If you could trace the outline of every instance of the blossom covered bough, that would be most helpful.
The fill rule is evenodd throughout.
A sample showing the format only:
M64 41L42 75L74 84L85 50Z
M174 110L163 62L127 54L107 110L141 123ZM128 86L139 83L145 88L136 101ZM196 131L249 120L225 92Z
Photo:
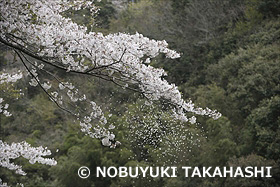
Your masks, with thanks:
M4 0L0 2L0 43L10 48L15 52L30 78L29 85L40 87L58 107L76 117L80 122L81 130L91 137L101 139L104 146L109 146L113 147L117 144L111 144L116 137L111 131L114 127L108 124L104 114L100 107L94 101L90 101L84 93L80 93L80 90L71 82L64 81L56 75L55 71L58 70L69 74L96 77L112 82L118 86L139 92L147 99L149 103L161 100L167 102L172 109L174 116L178 119L195 123L196 119L194 115L204 115L217 119L222 115L220 113L208 108L204 109L196 107L191 101L187 102L183 100L182 96L178 89L174 84L170 84L162 78L166 73L163 69L155 68L150 65L151 59L161 54L165 54L166 58L179 58L181 54L169 49L166 41L158 41L150 39L138 33L131 35L129 34L119 33L104 35L100 33L88 31L87 27L76 24L69 18L63 16L65 11L70 10L79 10L85 8L89 9L93 17L98 12L98 8L90 1L79 1L57 0L48 1L30 0ZM73 104L82 103L87 110L71 110L69 103ZM43 79L42 74L48 75L48 79L53 79L52 83ZM187 113L192 115L187 117Z
M22 175L26 175L26 173L22 170L22 166L17 165L10 161L13 159L17 159L16 158L22 157L29 160L30 163L33 164L37 162L42 164L51 165L55 165L58 163L52 158L45 158L42 156L46 156L51 155L51 151L46 148L41 147L43 146L37 147L31 147L31 145L24 141L20 143L13 143L10 145L7 143L0 140L0 166L6 168L10 170L15 170L16 173ZM18 73L5 73L5 72L0 74L0 86L4 84L12 84L12 85L23 76L21 71L16 72ZM0 97L0 115L2 114L7 117L9 117L12 115L8 110L9 105L8 103L4 103L4 99ZM5 183L3 183L1 177L0 180L0 187L9 186ZM18 185L22 186L24 185L20 184ZM21 95L22 93L18 94Z
M6 83L4 84L14 83L18 80L22 78L22 74L19 70L19 72L14 74L4 73L0 73L0 85ZM0 115L1 113L7 117L10 117L12 114L7 110L9 106L9 104L4 102L4 100L1 96L0 99Z
M12 162L11 163L11 159L15 159L21 157L28 159L31 164L38 163L54 166L58 163L52 158L45 158L42 156L46 156L51 155L51 151L46 148L41 147L43 146L37 147L31 147L28 143L24 141L20 143L13 143L10 145L0 140L0 166L6 168L10 170L15 170L16 173L22 175L26 175L26 173L22 170L22 166L17 165ZM0 187L8 186L7 183L3 183L1 177L0 179ZM20 186L24 186L23 184L19 184Z
M33 164L37 162L42 164L51 165L55 165L58 163L52 158L45 158L41 156L46 156L51 155L51 151L46 148L41 147L43 146L37 147L32 147L26 142L17 143L13 143L10 145L0 140L0 166L7 168L11 170L16 170L14 171L18 174L25 175L27 174L22 170L22 166L17 165L11 162L11 159L15 159L21 156L29 160L30 163Z

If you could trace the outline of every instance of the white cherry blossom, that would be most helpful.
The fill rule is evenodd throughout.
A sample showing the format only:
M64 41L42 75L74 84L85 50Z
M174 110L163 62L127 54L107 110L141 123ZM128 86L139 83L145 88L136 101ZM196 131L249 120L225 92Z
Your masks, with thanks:
M104 146L113 147L117 144L111 145L115 138L110 130L116 127L107 124L107 120L101 108L94 101L90 101L84 93L80 93L78 87L70 82L60 80L55 74L53 69L59 70L69 74L95 77L109 81L125 89L131 89L140 92L148 99L148 103L151 104L160 100L168 103L177 119L195 124L196 119L193 115L205 115L217 119L222 115L218 112L207 108L203 109L195 106L191 101L185 101L176 85L169 83L162 77L168 75L163 69L154 67L150 65L151 60L160 54L164 54L169 59L179 58L180 54L173 50L169 49L166 41L157 41L146 37L138 33L133 34L117 33L105 35L98 32L91 32L85 27L73 22L70 18L64 17L62 13L69 9L76 10L88 8L93 16L97 14L98 10L91 1L78 1L56 0L49 1L31 0L1 0L0 5L0 42L15 51L20 61L26 70L30 78L29 85L40 87L58 107L74 115L80 121L81 131L93 138L100 138ZM16 170L19 173L23 174L21 167L10 163L9 159L21 156L29 159L31 163L39 162L45 164L54 165L56 161L40 157L51 153L41 148L32 148L26 142L9 145L1 141L1 145L6 151L1 150L0 157L1 166ZM12 74L0 74L0 82L13 82L22 77L22 73ZM68 102L75 106L76 102L82 102L87 112L68 109ZM1 104L0 109L4 115L9 116L6 105ZM41 79L43 73L48 75L56 84ZM26 152L26 150L32 150L36 158ZM1 103L3 103L3 98L0 98Z
M46 158L42 157L45 156L51 155L51 151L46 148L41 147L43 146L37 147L32 147L26 142L17 143L13 143L10 145L0 140L0 166L3 167L7 168L11 170L16 170L14 171L18 174L25 175L27 174L22 170L22 166L17 165L10 161L13 159L15 159L21 156L29 160L30 163L33 164L37 162L42 164L51 165L56 165L57 163L54 159Z
M138 87L138 91L142 92L145 97L149 99L149 103L160 100L167 101L173 108L174 116L178 119L195 123L195 117L187 118L186 113L198 115L206 115L215 119L219 118L221 114L208 108L204 109L195 107L193 103L184 101L182 96L177 86L169 83L161 77L167 75L163 69L153 67L149 64L152 58L156 57L161 53L165 54L166 58L177 58L181 55L173 50L169 49L166 41L158 41L150 39L138 33L133 35L122 33L118 33L106 35L95 32L88 32L86 27L76 24L69 18L64 17L61 13L69 9L78 10L85 8L89 8L94 15L99 10L89 1L76 1L72 2L64 0L43 1L33 0L5 0L0 2L1 7L0 34L0 42L15 50L31 77L30 85L35 86L39 85L60 108L64 108L63 90L68 97L70 102L86 101L92 104L92 111L86 115L81 112L71 113L79 119L87 119L79 121L83 131L87 134L93 137L108 138L109 131L104 126L107 121L100 107L96 105L93 101L87 101L85 94L80 94L78 89L71 83L59 81L59 86L50 85L49 83L40 80L40 72L44 71L50 74L45 67L50 66L63 70L68 73L89 75L111 81L125 89L129 89L133 85ZM99 120L99 125L92 125L88 119ZM66 111L70 112L67 108Z
M135 84L143 94L151 102L163 99L173 106L174 116L181 120L195 122L194 117L188 118L186 112L192 113L198 115L207 115L215 119L219 118L221 114L208 108L204 109L195 107L193 103L184 101L178 87L169 83L161 77L167 74L163 69L153 67L149 64L151 59L163 52L167 58L178 58L181 54L169 49L166 41L158 41L150 39L138 33L132 35L121 33L110 34L105 36L101 33L92 32L88 32L86 27L81 26L75 23L70 19L62 16L61 13L69 9L79 10L82 8L90 8L91 12L96 13L97 9L91 2L85 1L76 1L73 3L63 0L46 1L30 0L22 0L20 1L10 0L1 1L0 41L15 50L28 70L31 79L29 84L33 86L41 85L47 94L50 89L50 98L58 104L63 104L62 95L59 93L66 88L65 92L71 102L86 101L86 95L79 96L79 91L72 83L64 82L59 82L59 89L55 90L49 83L40 81L39 71L43 71L46 65L55 67L69 73L90 75L111 81L121 86L125 89ZM92 112L82 116L80 112L73 114L79 119L87 119L84 117L100 120L101 126L89 124L88 120L80 122L83 131L87 134L93 137L102 137L106 138L108 133L105 128L106 120L100 107L95 104L92 107ZM35 63L29 62L33 60Z

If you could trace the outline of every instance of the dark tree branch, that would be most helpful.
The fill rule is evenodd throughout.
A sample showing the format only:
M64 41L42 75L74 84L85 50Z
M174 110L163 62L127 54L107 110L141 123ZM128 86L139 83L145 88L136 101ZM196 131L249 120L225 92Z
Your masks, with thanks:
M19 57L22 63L26 69L30 74L36 81L40 87L48 96L59 108L77 117L78 116L69 110L61 106L47 91L41 84L37 78L30 70L24 61L24 60L18 51L15 50L15 52Z

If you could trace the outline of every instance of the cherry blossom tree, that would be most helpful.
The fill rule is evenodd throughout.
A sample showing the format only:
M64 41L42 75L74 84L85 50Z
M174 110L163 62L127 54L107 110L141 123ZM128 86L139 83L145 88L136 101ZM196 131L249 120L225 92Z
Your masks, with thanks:
M10 162L10 159L15 159L21 156L29 160L30 163L33 164L37 162L42 164L51 165L56 165L56 161L53 159L48 158L44 158L41 156L46 156L51 154L50 150L46 150L48 149L41 146L36 148L32 147L28 143L24 142L18 143L13 143L10 145L0 140L0 144L1 148L0 153L0 165L7 168L11 170L15 170L15 172L22 175L26 175L26 174L22 169L22 167Z
M15 81L26 75L30 78L30 86L39 87L59 108L72 115L80 122L81 130L90 137L101 139L103 145L113 147L121 142L112 143L116 136L110 131L115 127L109 124L100 106L88 99L86 93L81 93L77 86L57 75L58 70L68 74L79 76L95 77L112 82L117 86L138 92L147 99L147 104L161 101L168 104L175 118L186 122L195 123L196 119L194 115L206 115L217 120L221 115L218 111L196 107L191 101L185 101L176 85L168 83L163 77L167 75L163 69L157 68L150 65L151 60L160 54L164 54L169 59L179 58L180 54L173 50L169 49L166 41L158 41L150 39L138 33L134 34L117 33L107 35L90 31L87 27L79 25L64 15L65 11L72 10L89 9L93 17L97 14L98 9L91 1L59 0L46 1L32 0L2 0L0 4L0 43L13 50L22 65L26 71L14 74L2 73L0 77L1 83ZM0 165L17 171L23 175L21 168L10 163L8 158L14 158L21 155L33 162L38 161L44 164L55 165L55 160L46 160L40 157L51 153L43 148L32 148L26 142L10 145L1 141ZM4 105L4 100L0 97L0 114L11 115L8 111L8 103ZM48 80L44 79L43 75L47 75ZM79 103L84 108L76 107ZM33 154L26 154L31 149Z

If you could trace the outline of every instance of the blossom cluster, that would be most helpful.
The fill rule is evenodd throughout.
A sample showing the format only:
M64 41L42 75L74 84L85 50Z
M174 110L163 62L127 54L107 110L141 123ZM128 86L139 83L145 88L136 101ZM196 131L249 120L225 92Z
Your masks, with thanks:
M10 145L7 143L0 140L0 166L3 167L7 168L11 170L16 170L14 171L18 174L25 175L27 174L22 170L22 166L17 165L10 161L13 159L19 158L21 156L27 159L28 159L31 164L35 164L37 162L42 164L51 165L55 165L58 163L52 158L45 158L42 156L46 156L51 155L51 151L46 148L41 147L43 146L37 147L31 147L31 145L24 141L20 143L13 143Z
M0 178L0 187L10 187L6 184L8 183L2 182L2 179Z
M6 73L4 72L0 74L0 85L6 83L14 83L18 80L22 78L22 76L23 76L21 71L17 71L19 72L14 74ZM0 97L0 115L1 113L7 117L11 116L12 114L7 110L9 106L9 104L8 103L4 103L4 98Z
M169 83L161 77L167 75L163 69L155 68L148 63L162 52L168 58L179 58L180 54L173 50L169 49L166 41L158 41L145 37L140 33L132 34L118 33L106 35L100 33L88 31L86 27L74 23L70 18L64 17L62 13L69 9L78 10L82 8L88 8L96 13L97 9L91 2L85 1L78 1L56 0L49 1L27 0L5 0L0 2L0 10L1 14L0 25L0 41L10 47L16 50L21 57L27 56L26 61L31 58L39 61L48 66L52 66L70 73L85 74L111 81L124 88L137 87L150 102L161 100L167 101L173 108L174 116L178 119L195 123L196 119L195 116L187 117L186 113L197 115L205 115L217 119L222 115L218 112L213 110L195 107L191 101L187 102L184 100L177 86ZM87 101L92 110L89 114L83 115L79 111L73 114L79 119L83 131L92 137L102 138L103 145L110 146L114 136L105 126L107 121L100 107L94 101ZM82 98L86 99L85 94L78 98L79 90L69 86L66 90L63 89L67 84L60 83L57 90L48 82L42 82L39 77L37 71L42 71L45 67L40 67L34 63L30 63L29 73L31 77L30 85L35 86L40 85L58 105L62 105L64 99L61 94L62 90L66 91L66 95L69 97L71 102L77 102ZM92 121L99 121L98 125L92 125Z
M6 73L1 73L0 76L0 84L7 83L11 83L9 82L13 83L22 78L22 76L23 76L21 71L17 71L19 72L14 74Z
M9 106L9 104L7 103L3 104L5 105L2 104L4 100L3 98L0 98L0 114L3 113L6 117L10 117L12 114L9 112L7 110Z

